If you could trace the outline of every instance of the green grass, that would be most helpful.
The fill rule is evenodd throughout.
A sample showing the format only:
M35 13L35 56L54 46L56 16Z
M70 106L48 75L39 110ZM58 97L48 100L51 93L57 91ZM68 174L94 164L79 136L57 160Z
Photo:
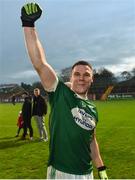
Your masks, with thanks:
M38 135L38 131L34 119L32 119L32 123L34 131L34 139L36 139L32 142L28 139L25 141L19 140L19 138L15 138L14 136L16 135L17 127L16 125L18 114L21 108L21 104L17 104L14 106L11 104L0 104L0 178L3 179L29 179L27 178L34 179L42 179L46 177L46 172L48 156L48 142L39 142ZM45 123L48 128L48 115L45 122ZM20 135L22 134L23 130L21 130Z
M98 101L94 102L96 103L99 114L99 121L97 127L97 139L100 147L100 151L103 159L105 163L108 168L107 172L110 179L135 179L135 109L135 100L121 100L117 101L110 101L104 102ZM0 179L44 179L46 176L46 172L48 156L48 142L38 142L38 133L34 119L32 119L32 123L34 130L34 141L32 142L28 140L24 141L20 141L19 138L14 137L16 133L17 129L16 123L19 110L21 109L21 104L17 104L14 106L11 104L0 104ZM95 178L98 178L96 169L94 169ZM48 129L48 114L46 120L46 125Z

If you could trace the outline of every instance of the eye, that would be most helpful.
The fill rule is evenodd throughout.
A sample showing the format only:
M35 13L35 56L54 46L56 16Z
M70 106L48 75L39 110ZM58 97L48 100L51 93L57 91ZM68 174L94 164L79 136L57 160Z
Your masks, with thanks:
M87 73L85 73L84 76L87 77L91 77L91 74Z
M75 72L74 75L75 76L80 76L80 73L79 72Z

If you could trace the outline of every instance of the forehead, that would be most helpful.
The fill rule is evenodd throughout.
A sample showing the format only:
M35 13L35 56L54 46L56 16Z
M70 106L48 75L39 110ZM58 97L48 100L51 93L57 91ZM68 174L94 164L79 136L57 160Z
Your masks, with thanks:
M72 73L77 72L82 73L89 72L87 73L92 73L92 69L87 65L76 65L72 71Z
M34 89L34 92L39 92L41 90L37 89Z

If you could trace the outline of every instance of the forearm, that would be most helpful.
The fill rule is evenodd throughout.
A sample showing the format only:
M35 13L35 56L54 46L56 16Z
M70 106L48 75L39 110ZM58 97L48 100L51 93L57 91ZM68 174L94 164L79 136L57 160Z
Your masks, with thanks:
M93 162L97 169L98 168L102 166L104 166L104 164L101 157L98 144L95 135L93 139L93 140L90 146L91 150L91 157Z
M29 55L32 63L34 67L39 75L44 88L47 90L50 89L56 80L56 76L55 72L52 68L47 62L46 60L44 51L42 46L40 42L35 28L31 27L24 27L24 34L27 48L28 52Z
M43 64L47 63L46 60L43 48L38 38L38 36L35 28L29 27L24 27L24 32L26 44L28 52L29 55L32 63L35 69L38 69L36 70L40 69L40 68Z

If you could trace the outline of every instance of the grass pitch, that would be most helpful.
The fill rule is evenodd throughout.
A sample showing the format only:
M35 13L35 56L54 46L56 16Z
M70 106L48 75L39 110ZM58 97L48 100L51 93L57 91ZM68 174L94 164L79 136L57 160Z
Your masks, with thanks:
M135 179L135 100L121 100L119 101L109 101L105 102L97 101L95 103L97 107L99 115L99 120L96 131L97 135L97 139L100 147L100 151L105 164L108 167L107 172L109 179ZM0 179L46 179L46 174L48 155L48 150L49 142L39 142L38 137L38 133L36 125L34 119L32 119L32 123L34 131L34 141L31 142L28 138L26 141L22 141L14 137L16 135L17 127L16 125L17 121L18 114L21 108L22 104L17 104L14 106L11 104L0 104ZM45 123L48 130L48 114L46 117ZM96 169L94 169L94 174L95 178L98 178ZM22 129L20 133L22 135Z

